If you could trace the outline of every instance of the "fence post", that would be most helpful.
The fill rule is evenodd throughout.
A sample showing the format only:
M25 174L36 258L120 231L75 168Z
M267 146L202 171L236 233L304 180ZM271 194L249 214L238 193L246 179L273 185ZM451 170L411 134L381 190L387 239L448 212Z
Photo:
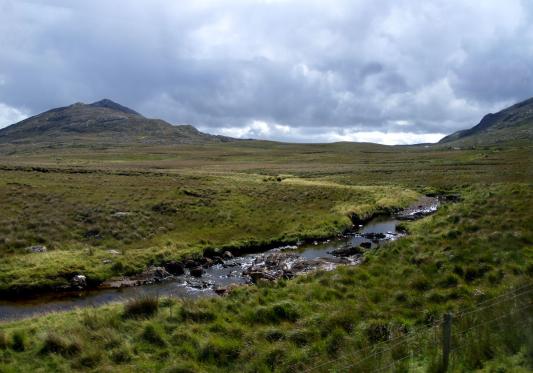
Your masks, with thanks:
M449 361L449 357L451 342L451 335L452 317L451 313L447 313L444 315L444 319L442 333L442 371L445 372L448 370Z

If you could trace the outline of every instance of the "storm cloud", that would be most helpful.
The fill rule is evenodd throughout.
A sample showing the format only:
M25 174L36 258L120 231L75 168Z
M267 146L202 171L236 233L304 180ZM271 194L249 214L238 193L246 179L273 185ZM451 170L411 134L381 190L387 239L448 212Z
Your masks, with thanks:
M0 0L0 127L54 107L109 98L151 117L161 118L175 124L191 124L207 132L239 137L312 142L349 141L368 141L392 144L436 141L444 135L476 124L483 115L533 95L533 4L527 0L489 1L439 0L428 2L408 0L285 1L281 0L197 1L130 0L77 2L64 0L48 1Z

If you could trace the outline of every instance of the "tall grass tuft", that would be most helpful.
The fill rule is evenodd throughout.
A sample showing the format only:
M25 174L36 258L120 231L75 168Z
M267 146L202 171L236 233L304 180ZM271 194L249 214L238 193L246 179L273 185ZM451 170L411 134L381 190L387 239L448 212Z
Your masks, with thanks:
M160 346L164 346L167 344L166 343L161 334L159 330L155 328L155 326L151 324L147 324L149 325L146 325L141 335L141 338L145 341L153 345Z
M12 337L11 347L13 350L18 352L25 351L26 347L26 337L23 331L19 330L14 333Z
M40 350L40 354L47 354L54 353L64 355L75 355L81 351L81 347L79 343L67 341L65 338L53 332L49 332L44 340L43 345Z
M128 318L148 318L154 316L158 312L159 306L159 298L156 296L144 296L132 300L125 304L123 313L123 317Z
M7 348L8 346L8 341L7 336L4 331L0 331L0 350L3 350Z

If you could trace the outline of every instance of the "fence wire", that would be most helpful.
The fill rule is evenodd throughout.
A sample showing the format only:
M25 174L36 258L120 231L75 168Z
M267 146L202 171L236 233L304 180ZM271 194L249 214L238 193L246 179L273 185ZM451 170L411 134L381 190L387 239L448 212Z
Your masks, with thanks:
M410 364L423 351L432 351L434 356L440 357L441 351L443 321L438 321L430 325L423 325L413 329L407 333L366 347L355 351L343 351L344 355L321 363L309 368L303 372L333 371L374 372L387 372L406 363ZM451 365L455 359L454 355L468 347L468 335L481 329L487 329L497 323L527 310L533 306L533 282L522 286L500 295L478 303L474 307L470 307L453 314L452 335L450 353ZM393 356L397 350L401 352L398 357ZM527 315L531 316L530 310Z

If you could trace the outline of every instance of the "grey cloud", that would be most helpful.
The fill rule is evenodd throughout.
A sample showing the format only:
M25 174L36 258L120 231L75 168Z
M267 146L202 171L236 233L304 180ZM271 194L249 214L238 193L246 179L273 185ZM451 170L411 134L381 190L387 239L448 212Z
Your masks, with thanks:
M483 114L533 94L533 9L527 0L487 1L477 5L458 1L438 1L422 3L411 0L353 1L212 1L178 2L129 0L111 2L98 0L92 2L0 0L0 104L7 108L33 114L56 106L108 97L153 117L160 117L174 123L189 123L217 133L240 128L242 132L280 139L298 140L310 133L313 141L331 141L344 133L403 132L417 135L447 133L475 124ZM274 129L269 132L260 126L263 121Z

